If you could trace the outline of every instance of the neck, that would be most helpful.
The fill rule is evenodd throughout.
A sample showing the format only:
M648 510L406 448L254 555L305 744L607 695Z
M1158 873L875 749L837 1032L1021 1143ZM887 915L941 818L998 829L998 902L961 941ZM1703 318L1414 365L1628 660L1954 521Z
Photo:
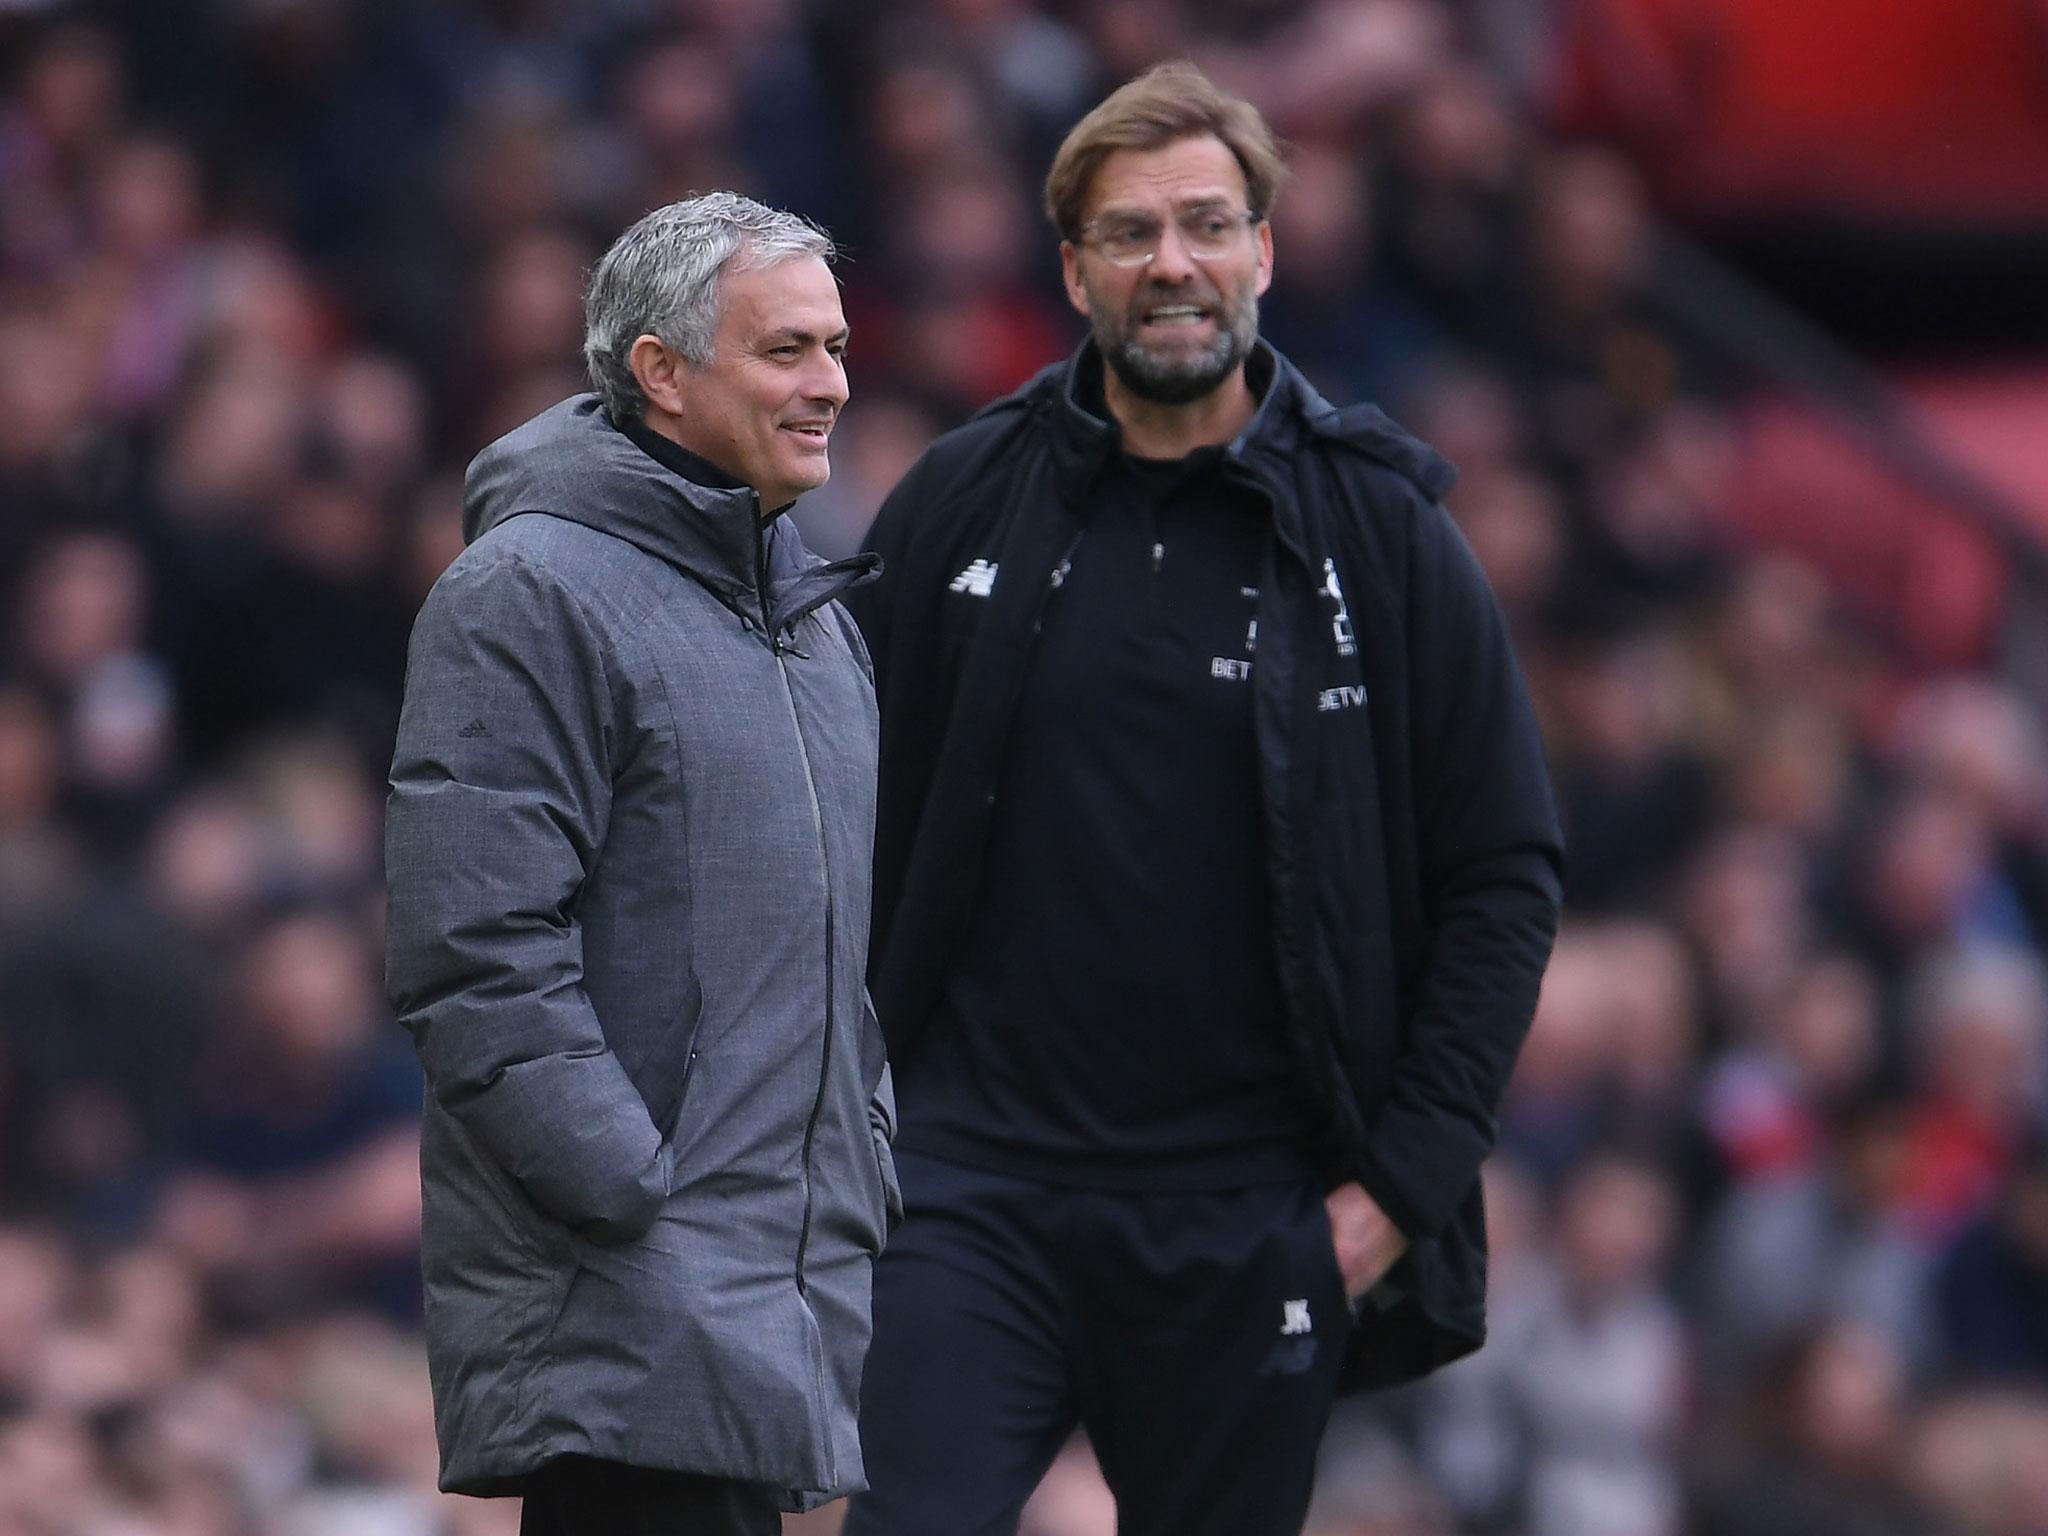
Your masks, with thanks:
M675 473L695 483L717 489L754 489L764 523L771 521L793 502L794 496L773 494L734 475L693 447L680 418L649 403L640 418L622 429L640 448Z
M1242 364L1213 392L1192 402L1169 404L1146 399L1132 393L1113 369L1104 364L1103 373L1104 403L1121 430L1123 449L1134 456L1151 459L1179 459L1200 448L1225 444L1236 438L1256 413L1258 401L1250 388Z
M797 500L794 495L750 484L693 449L682 427L682 419L650 403L640 419L627 425L624 432L641 446L641 453L692 482L729 492L753 492L758 499L763 522L773 522Z

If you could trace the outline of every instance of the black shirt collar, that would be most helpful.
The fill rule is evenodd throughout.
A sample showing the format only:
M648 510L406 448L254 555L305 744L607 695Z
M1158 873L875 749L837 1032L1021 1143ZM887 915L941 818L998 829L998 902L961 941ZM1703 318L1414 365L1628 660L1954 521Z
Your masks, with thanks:
M620 430L639 448L675 474L695 484L723 490L739 490L747 488L744 482L729 474L714 464L647 426L640 419L620 424Z
M1106 361L1096 346L1087 343L1075 361L1071 399L1087 415L1106 426L1116 445L1115 457L1137 473L1155 478L1169 477L1172 469L1194 470L1210 468L1221 461L1229 445L1220 444L1199 446L1179 461L1140 459L1123 447L1121 429L1108 408L1105 381ZM1255 424L1266 403L1277 371L1271 350L1262 345L1254 347L1246 361L1246 379L1259 408L1253 419Z

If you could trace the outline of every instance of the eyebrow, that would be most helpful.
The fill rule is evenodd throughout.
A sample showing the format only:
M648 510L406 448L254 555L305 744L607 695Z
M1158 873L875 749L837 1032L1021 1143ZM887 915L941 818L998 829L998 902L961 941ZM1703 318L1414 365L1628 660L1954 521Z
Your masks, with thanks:
M844 343L850 338L850 327L843 327L830 335L822 338L815 333L795 328L784 328L772 331L762 338L762 344L769 345L792 342L801 346L820 344Z
M1231 208L1236 201L1231 195L1221 190L1196 194L1173 202L1168 210L1174 215L1200 211L1209 208ZM1094 220L1117 219L1143 220L1155 217L1151 210L1127 204L1121 205L1112 204L1100 210Z

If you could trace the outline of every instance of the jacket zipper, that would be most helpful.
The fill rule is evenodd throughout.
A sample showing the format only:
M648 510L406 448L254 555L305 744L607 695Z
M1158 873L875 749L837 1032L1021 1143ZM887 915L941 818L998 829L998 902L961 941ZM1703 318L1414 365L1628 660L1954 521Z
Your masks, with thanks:
M800 1296L809 1294L804 1267L814 1213L813 1151L816 1132L826 1096L835 1026L835 923L829 852L810 753L803 732L784 650L778 645L774 651L791 709L823 873L825 893L825 970L826 1010L819 1080L805 1132L801 1162L804 1193L803 1214L796 1257L795 1280Z
M835 917L829 851L814 770L789 674L787 653L805 654L786 644L773 625L767 576L766 529L757 516L755 523L756 576L763 635L775 658L789 705L819 850L824 889L826 1014L818 1086L805 1130L801 1165L804 1199L794 1277L799 1296L808 1297L808 1284L804 1270L814 1211L813 1156L815 1137L827 1090L835 1021Z
M1291 1025L1289 1033L1301 1067L1308 1077L1306 1096L1308 1111L1322 1121L1314 1130L1319 1141L1341 1141L1344 1117L1342 1094L1343 1073L1328 1019L1310 1019L1307 1000L1311 984L1300 976L1300 968L1313 966L1313 927L1297 890L1294 900L1275 912L1277 938L1291 929L1298 958L1292 979L1282 956L1282 991ZM1274 527L1276 548L1274 592L1276 607L1280 585L1277 568L1282 558L1289 558L1313 590L1315 566L1297 532L1281 514L1278 496L1265 484L1263 478L1239 461L1240 483L1265 504ZM1303 831L1293 813L1302 803L1285 783L1279 787L1281 804L1295 824L1297 842ZM1290 710L1286 720L1298 754L1305 736L1299 712ZM1294 664L1305 670L1313 664L1308 653L1294 655ZM1267 775L1264 747L1260 747L1262 789ZM1268 869L1277 907L1280 885ZM1291 630L1283 621L1277 628L1283 639ZM1311 590L1310 604L1317 602Z
M804 1203L794 1267L794 1281L798 1296L808 1310L808 1285L805 1268L814 1210L813 1161L815 1138L827 1091L835 1029L835 914L829 849L814 769L789 673L788 654L806 655L793 644L794 624L789 625L790 644L774 629L767 572L765 526L756 518L756 557L763 635L774 655L789 705L818 846L824 891L825 975L826 1007L818 1085L806 1126L801 1157ZM814 1359L814 1384L820 1403L827 1395L822 1350ZM828 1440L826 1458L828 1476L836 1481L835 1459Z

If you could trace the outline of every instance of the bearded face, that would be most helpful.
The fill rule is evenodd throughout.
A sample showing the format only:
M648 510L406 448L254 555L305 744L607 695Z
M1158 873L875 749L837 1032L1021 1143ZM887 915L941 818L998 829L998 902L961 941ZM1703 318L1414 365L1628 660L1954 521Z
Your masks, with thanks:
M1177 284L1147 280L1118 308L1109 296L1090 292L1092 334L1109 367L1133 396L1163 404L1185 404L1206 397L1227 381L1246 360L1257 334L1258 296L1251 284L1238 284L1229 292L1198 269L1190 280Z
M1152 150L1119 150L1105 157L1092 179L1083 230L1061 248L1069 300L1087 317L1095 340L1119 384L1136 398L1167 405L1190 404L1211 395L1239 373L1257 336L1259 298L1271 280L1271 231L1249 213L1244 174L1230 148L1212 136L1196 136Z

